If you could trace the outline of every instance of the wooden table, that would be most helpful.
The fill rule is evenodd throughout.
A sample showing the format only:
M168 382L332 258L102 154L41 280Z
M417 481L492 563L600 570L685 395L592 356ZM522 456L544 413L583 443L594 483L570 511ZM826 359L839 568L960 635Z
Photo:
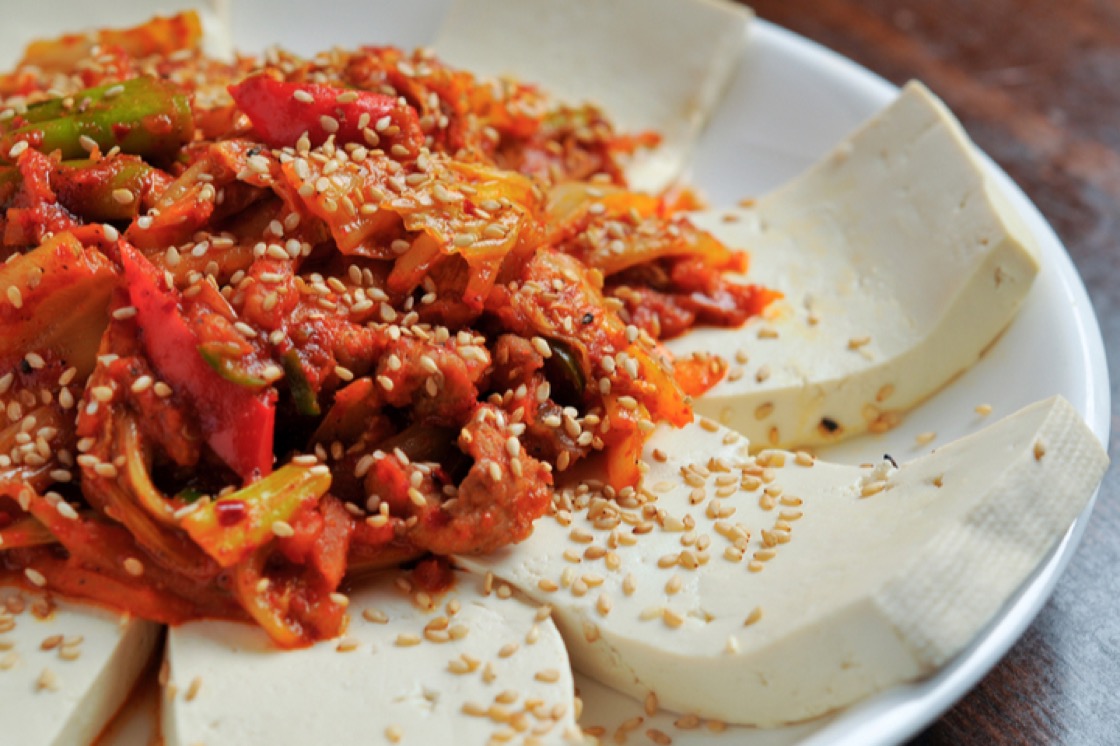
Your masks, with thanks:
M1102 327L1111 370L1120 370L1120 2L1109 0L753 0L749 3L761 17L816 40L898 84L917 77L931 87L961 119L974 140L1018 182L1060 235L1084 279ZM988 744L1120 744L1120 469L1109 471L1082 543L1054 595L1025 635L980 685L912 742L913 746ZM1113 428L1118 421L1118 384L1112 377ZM1120 450L1114 439L1109 452L1115 461Z

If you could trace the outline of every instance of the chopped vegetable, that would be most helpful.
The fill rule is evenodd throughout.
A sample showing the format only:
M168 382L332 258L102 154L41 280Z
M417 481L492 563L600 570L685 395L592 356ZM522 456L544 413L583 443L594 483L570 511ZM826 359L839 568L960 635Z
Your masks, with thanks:
M317 503L330 487L332 477L326 469L289 464L247 487L206 504L202 504L183 519L181 525L204 550L223 567L229 567L282 534L279 524L291 532L291 522L298 512Z
M68 34L57 39L33 41L27 46L21 64L34 65L45 70L65 71L80 62L96 50L118 49L131 56L142 57L157 54L169 54L185 49L197 49L202 40L202 25L196 12L189 11L169 17L156 17L138 26L125 29L100 29L93 33Z
M151 77L138 77L119 83L107 84L84 90L65 98L53 99L28 107L26 114L16 116L0 129L0 158L11 157L12 148L21 141L47 154L58 150L64 160L88 156L84 141L95 143L103 152L118 146L121 152L153 158L171 157L192 138L193 128L189 99L182 90L172 83Z
M137 156L120 155L95 161L85 160L63 162L51 177L51 186L57 194L59 203L74 213L89 221L130 221L138 216L142 208L150 206L156 195L170 183L171 177L147 164Z
M122 240L120 251L132 303L147 352L160 375L191 400L198 412L206 439L217 455L246 482L271 472L274 411L274 396L271 392L257 393L226 380L213 371L197 351L200 341L185 323L175 292L164 285L162 278L139 251Z
M110 296L116 284L117 274L109 260L98 251L85 249L71 233L60 233L33 250L0 265L0 286L6 295L0 299L0 360L15 360L28 351L52 351L68 366L75 366L82 377L92 369L99 339L108 322L107 310Z
M342 89L319 84L282 82L266 75L256 75L228 88L240 109L248 116L261 139L272 147L295 146L300 136L307 135L312 146L322 145L333 134L336 144L353 143L376 144L395 155L394 148L403 148L408 155L414 156L424 140L415 111L411 107L401 105L394 97L374 92Z

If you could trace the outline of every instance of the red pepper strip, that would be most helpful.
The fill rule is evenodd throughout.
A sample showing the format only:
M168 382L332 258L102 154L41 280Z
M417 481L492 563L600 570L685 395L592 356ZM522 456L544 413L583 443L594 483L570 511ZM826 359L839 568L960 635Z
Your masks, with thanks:
M396 156L392 146L401 145L414 157L425 140L415 110L393 97L374 92L343 89L319 84L281 82L261 73L227 88L240 109L247 115L260 138L274 148L294 146L303 133L307 133L312 146L322 145L333 132L337 144L354 142L380 147L387 153ZM325 129L323 122L337 121L337 128ZM376 126L387 116L389 126ZM368 139L363 130L373 132L375 137Z
M178 306L176 292L168 289L157 269L134 247L122 239L120 246L121 259L132 305L137 309L136 319L142 333L145 351L154 366L173 389L185 396L199 414L201 428L207 442L217 455L246 482L271 473L273 436L275 413L275 393L271 390L257 393L224 379L214 371L197 351L200 341L189 329Z

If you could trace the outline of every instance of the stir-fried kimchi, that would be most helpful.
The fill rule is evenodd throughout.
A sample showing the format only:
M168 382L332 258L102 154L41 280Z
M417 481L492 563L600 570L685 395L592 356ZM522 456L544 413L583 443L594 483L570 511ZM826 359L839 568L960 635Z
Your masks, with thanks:
M672 361L658 342L699 324L738 325L763 310L775 293L727 278L746 269L744 258L689 222L676 198L628 192L622 164L635 150L656 145L656 135L619 135L596 107L558 105L528 83L476 79L420 51L370 47L303 58L280 51L225 62L202 56L198 18L188 13L126 30L77 35L31 45L18 69L0 77L0 562L4 578L169 624L201 617L254 620L281 646L298 646L339 633L345 619L347 579L366 569L420 562L431 579L433 557L493 550L525 538L550 504L554 479L578 462L596 458L613 494L624 498L640 484L642 443L658 422L679 426L691 421L690 399L718 381L727 367L715 356Z

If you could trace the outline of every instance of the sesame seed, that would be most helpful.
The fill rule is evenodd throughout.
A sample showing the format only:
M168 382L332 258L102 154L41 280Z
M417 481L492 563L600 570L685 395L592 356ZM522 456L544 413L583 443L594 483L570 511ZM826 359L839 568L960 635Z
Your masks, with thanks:
M23 298L20 289L13 284L6 289L6 295L11 305L17 309L21 309L23 305Z
M289 537L294 536L295 532L291 525L285 521L278 520L273 522L271 527L272 533L278 537Z
M8 153L9 158L14 159L28 149L29 145L27 141L21 140L11 147Z
M134 577L139 577L143 575L145 570L143 563L139 560L133 557L127 557L123 563L123 567L128 574Z
M59 690L59 683L56 675L50 668L44 668L40 675L36 681L36 689L40 691L45 690L54 692Z
M192 680L185 694L185 700L189 702L194 700L197 696L202 686L202 678L196 675Z
M985 417L991 414L993 410L992 406L989 404L981 404L975 407L975 412L981 417Z
M135 197L133 193L129 190L124 188L113 189L111 195L112 199L119 204L125 205L130 204L134 201Z
M40 572L32 568L24 568L24 574L28 581L34 585L40 587L45 587L47 583L45 576Z
M554 669L545 669L536 673L534 678L539 681L547 683L556 683L560 678L560 674L558 670Z
M98 476L109 479L117 477L118 473L117 469L113 464L105 462L98 462L93 466L93 470Z
M551 357L552 351L548 342L543 337L535 336L531 338L531 343L535 350L543 357L547 359Z
M872 496L883 491L887 485L886 480L875 480L864 484L861 488L861 497L867 497Z
M644 710L647 716L652 717L656 716L659 710L659 701L655 691L650 690L644 700Z
M359 648L361 644L359 639L352 637L343 637L338 643L336 647L336 652L351 652Z

